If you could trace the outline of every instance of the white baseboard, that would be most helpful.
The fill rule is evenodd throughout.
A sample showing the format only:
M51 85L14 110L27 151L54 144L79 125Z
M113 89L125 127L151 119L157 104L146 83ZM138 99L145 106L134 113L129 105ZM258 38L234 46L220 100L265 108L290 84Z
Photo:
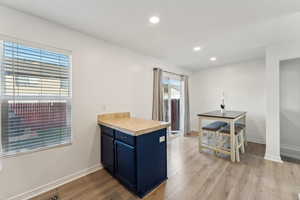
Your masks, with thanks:
M266 153L264 159L267 160L280 163L284 163L283 162L280 156L276 156L267 154Z
M282 144L281 145L281 154L285 156L292 157L290 158L295 158L300 160L300 146L298 145Z
M65 184L82 177L99 170L103 168L102 165L98 164L93 166L79 171L56 180L51 182L44 185L18 195L9 198L6 200L27 200L34 197L39 195L56 188L60 186Z
M300 160L300 155L298 154L291 153L285 152L281 152L281 155L284 156L292 158L299 160Z
M260 144L266 144L265 141L266 140L262 138L252 137L248 135L247 136L247 141Z

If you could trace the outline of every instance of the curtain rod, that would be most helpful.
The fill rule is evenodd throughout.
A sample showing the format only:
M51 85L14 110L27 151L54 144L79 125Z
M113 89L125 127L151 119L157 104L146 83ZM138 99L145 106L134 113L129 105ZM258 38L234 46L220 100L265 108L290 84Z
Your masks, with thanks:
M164 70L161 71L163 72L175 75L182 77L185 76L185 75L172 72ZM155 68L153 69L157 69L159 68Z
M185 75L182 74L178 74L176 73L163 70L162 69L163 72L175 75L182 77Z

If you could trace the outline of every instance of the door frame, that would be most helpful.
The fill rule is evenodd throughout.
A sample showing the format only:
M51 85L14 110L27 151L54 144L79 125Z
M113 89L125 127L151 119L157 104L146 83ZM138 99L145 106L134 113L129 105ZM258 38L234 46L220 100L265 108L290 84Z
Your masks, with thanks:
M280 107L280 61L286 60L300 58L300 41L296 42L280 44L266 48L266 53L266 146L265 159L273 161L283 163L280 154Z

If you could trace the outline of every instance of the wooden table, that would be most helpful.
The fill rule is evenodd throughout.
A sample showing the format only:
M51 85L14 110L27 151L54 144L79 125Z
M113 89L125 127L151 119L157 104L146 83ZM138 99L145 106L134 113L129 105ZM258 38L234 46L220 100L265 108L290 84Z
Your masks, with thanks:
M207 148L212 149L207 146L204 146L202 143L203 130L202 129L202 121L205 120L222 121L226 122L231 125L230 126L230 148L230 153L232 162L235 162L236 158L235 157L235 148L234 150L235 142L235 128L234 123L239 120L243 120L243 122L246 126L246 112L242 111L226 111L222 114L220 110L216 111L214 111L201 114L198 114L199 120L199 152L202 152L202 148Z

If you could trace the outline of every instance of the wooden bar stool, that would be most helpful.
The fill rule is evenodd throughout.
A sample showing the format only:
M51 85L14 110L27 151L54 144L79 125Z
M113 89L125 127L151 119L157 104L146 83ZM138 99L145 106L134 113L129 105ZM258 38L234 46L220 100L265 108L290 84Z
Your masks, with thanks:
M203 134L206 134L207 136L207 147L213 147L210 149L216 149L217 145L218 131L220 130L228 124L226 122L216 121L214 122L209 124L203 127L202 128ZM213 145L209 145L209 136L212 136L214 140L214 144ZM215 153L218 153L216 152L218 151L214 150Z
M244 123L238 122L236 123L237 127L239 127L242 131L242 132L244 140L244 145L247 146L247 142L246 129L246 125Z
M235 124L235 147L231 147L229 148L234 148L235 153L237 162L240 162L240 155L240 153L239 155L240 148L242 153L245 153L244 139L243 128L237 124ZM226 137L225 140L222 138L221 137L221 142L219 142L218 148L220 148L222 149L224 144L225 144L230 137L230 126L228 125L224 127L219 131L220 136L224 136Z

